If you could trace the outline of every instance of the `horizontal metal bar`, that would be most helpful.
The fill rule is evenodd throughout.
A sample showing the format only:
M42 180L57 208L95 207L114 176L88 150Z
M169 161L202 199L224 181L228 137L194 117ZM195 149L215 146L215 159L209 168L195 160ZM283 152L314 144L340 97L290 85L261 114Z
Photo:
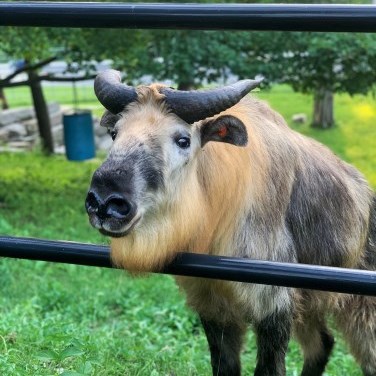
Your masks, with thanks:
M376 272L359 270L274 262L185 253L181 253L162 273L187 276L272 285L328 291L376 296ZM108 247L88 244L25 238L5 237L0 237L0 257L6 257L66 263L94 266L111 267L111 264Z
M150 29L160 28L171 29L254 30L307 31L343 32L376 32L376 6L370 5L332 5L324 4L316 5L296 4L292 5L258 4L182 4L108 3L54 2L0 2L0 26L33 26L64 27L127 28Z
M6 257L24 259L37 260L91 266L95 266L111 268L112 266L110 259L108 247L96 245L81 243L61 241L55 241L40 239L16 237L0 236L0 257Z

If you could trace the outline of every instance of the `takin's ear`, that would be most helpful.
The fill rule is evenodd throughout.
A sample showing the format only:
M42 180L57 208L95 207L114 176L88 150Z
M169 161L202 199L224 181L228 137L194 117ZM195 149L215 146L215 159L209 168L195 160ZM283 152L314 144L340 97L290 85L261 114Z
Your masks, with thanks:
M248 136L246 128L243 122L236 117L229 115L224 115L212 120L211 120L203 124L200 129L201 137L201 146L203 147L207 142L212 141L223 142L232 144L238 146L243 146L247 145L248 141Z
M114 114L107 110L106 110L102 117L100 121L100 126L104 127L108 129L112 129L121 117L119 114Z

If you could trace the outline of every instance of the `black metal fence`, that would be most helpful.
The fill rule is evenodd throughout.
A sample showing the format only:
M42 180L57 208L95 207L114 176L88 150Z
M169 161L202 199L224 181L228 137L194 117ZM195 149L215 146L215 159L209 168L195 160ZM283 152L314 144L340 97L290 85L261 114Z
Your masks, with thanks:
M0 25L17 26L82 27L109 28L128 28L151 29L157 28L174 29L251 30L308 31L357 32L376 32L376 7L371 5L274 5L242 4L164 4L110 3L46 2L33 3L21 2L0 2Z
M8 2L0 2L0 26L98 27L113 28L156 28L189 29L246 30L259 30L349 32L376 32L376 6L338 5L289 5L169 4L79 3L42 2L38 3ZM171 274L294 287L376 296L376 272L298 264L292 264L185 253L181 253L172 264L161 272ZM112 267L107 247L87 244L12 237L0 237L0 256L7 257L107 267Z
M376 296L376 272L309 265L254 260L186 253L180 253L174 261L160 273L217 279L304 288L328 291ZM89 244L26 238L0 237L0 256L7 257L84 265L91 266L112 267L108 247Z

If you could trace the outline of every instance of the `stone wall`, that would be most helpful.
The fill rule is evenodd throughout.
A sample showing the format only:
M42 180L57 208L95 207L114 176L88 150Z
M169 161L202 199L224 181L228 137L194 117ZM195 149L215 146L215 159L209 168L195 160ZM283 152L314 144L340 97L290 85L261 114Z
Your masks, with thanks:
M40 142L37 121L33 108L21 108L5 110L0 111L0 151L27 151L39 146ZM58 103L49 103L48 106L54 142L54 148L56 153L65 153L63 130L63 110ZM93 118L95 137L96 150L108 150L112 143L111 137L107 133L106 129L99 126L99 119Z

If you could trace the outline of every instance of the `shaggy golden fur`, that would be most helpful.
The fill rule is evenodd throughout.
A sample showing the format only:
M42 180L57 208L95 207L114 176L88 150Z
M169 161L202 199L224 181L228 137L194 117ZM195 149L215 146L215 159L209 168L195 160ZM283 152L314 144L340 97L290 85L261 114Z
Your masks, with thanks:
M364 267L372 204L373 193L360 173L349 165L341 161L326 147L289 129L282 117L265 103L249 96L236 105L211 119L206 119L190 126L169 111L156 85L138 89L138 101L128 106L117 124L118 135L109 157L126 161L127 153L141 143L153 152L152 139L161 145L161 157L167 166L172 162L163 146L168 143L171 131L178 125L190 132L192 140L192 152L185 165L169 175L168 168L164 172L166 183L164 189L142 199L154 203L142 212L143 218L139 225L125 237L111 239L111 254L115 264L135 272L145 272L159 270L174 258L177 252L184 251L276 261L297 262L344 267ZM247 322L258 323L279 312L294 313L294 332L303 349L307 368L322 362L324 367L332 345L325 323L327 313L333 313L366 375L376 375L375 298L358 297L257 285L183 277L176 277L177 282L186 293L188 302L205 320L245 328ZM246 148L213 141L200 148L200 133L207 124L223 115L228 115L240 120L246 126L248 141Z

